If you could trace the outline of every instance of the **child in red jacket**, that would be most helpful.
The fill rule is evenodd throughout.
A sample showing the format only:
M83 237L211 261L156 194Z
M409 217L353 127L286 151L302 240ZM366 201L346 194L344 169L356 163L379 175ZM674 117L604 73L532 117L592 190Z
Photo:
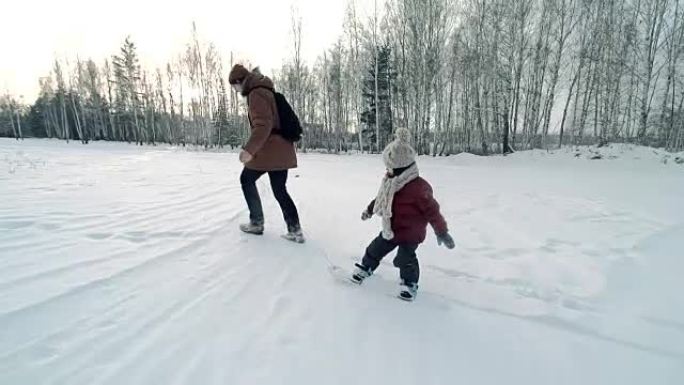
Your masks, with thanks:
M393 263L400 269L401 285L399 298L409 301L413 300L417 294L419 275L419 264L415 253L419 245L425 240L427 223L432 226L437 236L438 244L443 244L450 249L454 248L454 242L449 234L446 222L440 212L438 202L434 199L431 187L428 182L420 177L415 159L416 155L409 143L410 133L406 128L399 128L396 133L396 139L384 149L383 158L387 171L377 196L362 214L362 219L366 220L377 214L382 217L382 232L367 248L361 263L356 263L356 269L351 278L353 282L360 284L373 273L385 256L398 247L398 251Z

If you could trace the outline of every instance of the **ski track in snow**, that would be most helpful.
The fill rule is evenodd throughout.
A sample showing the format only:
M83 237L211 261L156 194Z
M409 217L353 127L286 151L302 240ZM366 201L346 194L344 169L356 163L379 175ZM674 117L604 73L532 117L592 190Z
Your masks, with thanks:
M308 244L289 244L278 237L285 227L265 176L259 183L268 225L264 237L251 237L237 232L237 225L248 216L239 185L240 167L233 153L187 152L177 148L95 143L86 146L46 140L0 141L0 384L414 384L468 383L473 384L684 384L684 317L681 250L684 240L684 167L647 160L648 150L610 161L591 161L566 153L525 152L508 157L481 158L465 155L439 159L420 157L421 173L433 186L458 247L453 252L438 247L432 234L420 248L421 278L419 298L411 304L396 300L398 274L389 255L375 275L360 287L344 284L327 272L331 265L350 269L380 228L379 220L360 222L360 212L375 194L383 170L379 156L300 154L300 168L291 172L289 188L298 204Z

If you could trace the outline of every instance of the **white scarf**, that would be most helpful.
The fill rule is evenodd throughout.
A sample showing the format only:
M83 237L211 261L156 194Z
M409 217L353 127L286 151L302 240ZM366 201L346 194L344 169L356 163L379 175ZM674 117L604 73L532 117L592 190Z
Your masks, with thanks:
M383 179L375 201L373 213L382 217L382 235L384 239L389 240L394 239L394 234L391 227L392 207L394 195L410 182L419 177L419 172L416 162L399 175L391 178L386 175Z

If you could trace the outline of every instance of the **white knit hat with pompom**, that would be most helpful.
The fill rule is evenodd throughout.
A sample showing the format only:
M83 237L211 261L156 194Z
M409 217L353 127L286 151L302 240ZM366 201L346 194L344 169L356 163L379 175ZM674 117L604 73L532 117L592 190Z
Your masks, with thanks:
M407 128L398 128L395 132L395 140L390 143L383 151L383 158L385 165L388 169L394 169L407 167L414 163L416 155L415 151L410 144L411 134Z

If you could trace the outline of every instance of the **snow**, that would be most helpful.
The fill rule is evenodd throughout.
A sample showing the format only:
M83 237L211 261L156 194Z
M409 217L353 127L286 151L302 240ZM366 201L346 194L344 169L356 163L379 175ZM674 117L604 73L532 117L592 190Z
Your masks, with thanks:
M619 160L623 162L636 161L639 163L650 163L657 162L665 164L672 162L676 164L684 164L684 152L674 153L659 149L628 144L615 143L604 146L568 146L561 149L557 149L546 151L541 150L527 151L523 153L534 156L541 156L550 155L555 157L566 158L570 157L593 160Z
M684 244L684 165L661 161L666 153L639 147L617 146L604 150L601 161L575 155L576 149L520 152L506 157L455 156L444 158L420 157L421 174L431 182L457 244L456 251L439 248L433 235L418 250L422 271L419 298L410 304L395 299L397 272L388 256L377 275L359 288L344 284L328 273L330 264L349 268L380 229L379 220L360 222L359 215L376 191L383 170L380 157L367 155L341 156L300 153L301 167L291 174L290 190L298 205L309 242L304 245L289 244L278 237L285 227L266 178L259 181L268 223L265 237L241 235L236 227L247 215L238 180L240 169L235 154L107 143L78 144L44 140L0 141L0 384L641 384L684 384L684 310L681 249ZM597 150L580 148L581 155Z

